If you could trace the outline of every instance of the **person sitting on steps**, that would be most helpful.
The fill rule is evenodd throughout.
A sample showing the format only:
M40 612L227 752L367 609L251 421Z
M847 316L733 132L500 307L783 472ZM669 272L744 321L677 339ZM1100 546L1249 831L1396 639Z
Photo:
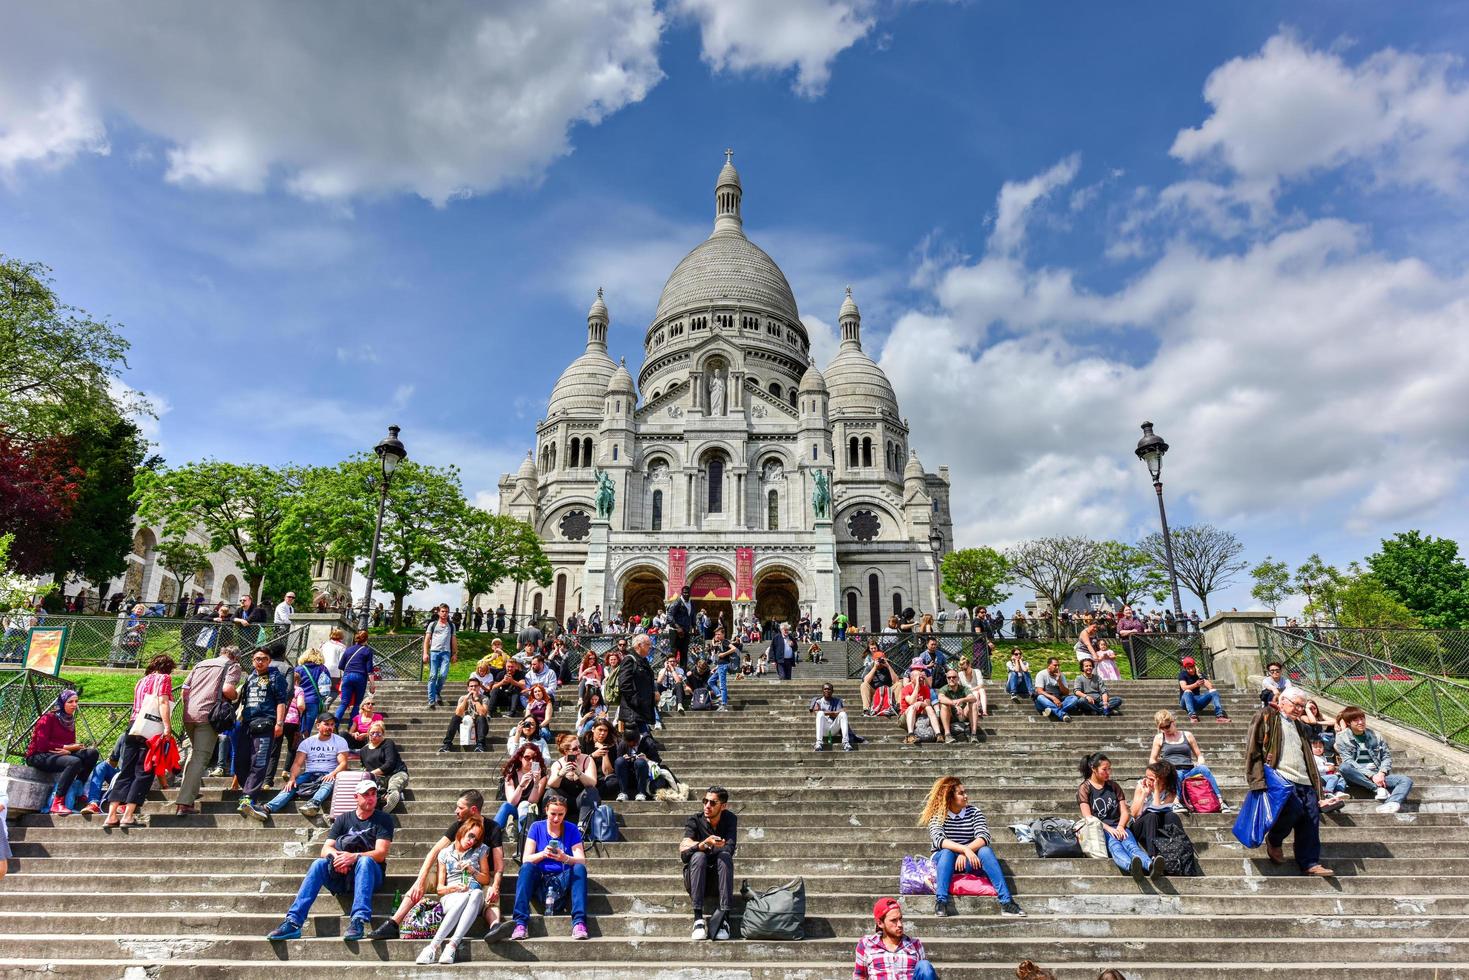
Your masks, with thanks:
M905 933L902 906L896 898L884 897L875 902L873 913L877 928L875 932L865 935L857 942L853 970L853 980L936 980L936 972L921 941Z
M1329 809L1339 809L1351 796L1336 760L1334 748L1318 735L1311 742L1314 762L1316 766L1322 787L1320 810L1330 813Z
M545 792L549 769L537 744L532 742L526 742L507 760L501 771L504 799L493 822L502 828L506 827L511 816L515 816L522 830L530 823Z
M864 660L861 690L864 716L873 716L876 712L874 701L877 689L885 689L885 696L888 706L884 714L890 715L897 712L891 700L892 692L900 687L901 683L898 673L880 647L877 638L868 640L867 654Z
M942 678L944 683L934 692L945 734L942 740L949 744L959 740L953 733L955 720L967 725L969 733L968 739L977 743L978 719L978 698L961 682L957 668L948 668Z
M1044 716L1052 717L1062 722L1072 722L1069 712L1082 700L1071 692L1059 667L1059 659L1055 657L1048 658L1046 669L1037 674L1034 681L1034 688L1036 695L1034 702L1036 710Z
M684 884L693 904L693 925L691 939L698 940L709 938L719 941L728 940L731 935L729 921L734 896L734 857L737 846L737 815L727 809L729 794L723 786L713 785L703 795L702 812L688 817L678 851L683 862ZM710 865L715 869L719 906L707 927L704 918L704 903Z
M528 742L537 747L541 754L546 769L550 769L551 757L550 747L534 718L528 717L521 720L516 728L512 729L507 739L507 757L514 756L523 744Z
M518 941L527 939L532 899L538 897L544 900L547 913L552 913L569 895L572 924L571 939L587 940L586 911L588 876L582 834L576 826L566 821L567 802L553 794L545 801L545 818L532 825L525 835L523 856L518 876L513 916L515 925L510 939Z
M262 822L285 809L300 788L313 784L317 787L309 799L299 804L298 811L304 817L313 818L320 813L322 805L330 800L337 776L347 770L349 755L347 742L335 733L336 719L331 713L318 716L316 734L301 741L294 756L285 788L262 807L250 806L244 814Z
M611 724L605 717L595 722L588 735L583 738L583 754L591 760L597 776L597 790L600 798L608 799L622 795L623 790L615 769L615 760L620 750L619 741Z
M370 726L368 744L363 747L358 756L364 770L379 785L379 805L382 812L393 813L402 802L403 792L407 787L409 779L408 769L395 742L387 738L385 724L379 720Z
M1106 683L1097 673L1092 659L1083 659L1081 663L1081 674L1077 677L1073 686L1073 692L1078 698L1075 710L1089 714L1097 714L1107 717L1120 711L1123 701L1120 696L1109 694Z
M673 703L677 712L681 713L685 711L692 697L692 689L686 681L684 670L678 665L676 657L670 653L665 659L663 666L656 679L655 686L660 698L666 692L670 692Z
M953 776L944 776L936 780L931 787L917 825L927 828L932 846L932 857L936 870L935 915L950 916L950 887L955 873L984 874L995 888L1002 916L1023 917L1025 913L1011 895L998 860L991 847L992 838L983 812L972 802L962 781Z
M576 737L568 732L556 737L556 744L561 757L552 764L548 774L547 788L567 801L568 819L577 824L584 822L601 802L597 793L597 773L592 759L582 754L580 743Z
M1230 812L1231 808L1223 799L1213 772L1204 763L1204 756L1192 732L1178 730L1174 716L1170 711L1163 709L1155 713L1154 719L1157 732L1153 739L1149 760L1150 764L1161 760L1169 762L1178 776L1174 790L1178 794L1180 802L1177 809L1186 809L1184 802L1184 779L1194 776L1203 776L1219 799L1222 812Z
M958 678L960 683L975 697L978 717L989 717L985 685L986 677L974 664L973 658L968 654L964 654L959 658ZM981 735L977 724L972 734Z
M916 744L920 741L916 731L916 723L920 714L927 718L936 737L943 732L943 727L932 704L932 691L928 681L928 675L923 666L916 663L911 667L908 683L904 685L900 693L898 706L907 731L905 744Z
M26 764L39 771L60 774L53 791L52 802L45 812L55 815L68 815L75 811L66 804L74 786L80 787L76 808L88 813L100 812L99 801L86 799L86 786L100 758L97 749L87 746L77 738L75 718L79 703L77 691L68 689L60 692L51 708L36 720L25 758Z
M641 734L629 727L623 734L622 743L618 756L614 759L614 766L621 789L617 800L626 802L629 789L635 791L637 801L646 801L653 794L650 763L661 765L660 747L650 734Z
M1198 671L1195 657L1186 657L1181 660L1178 681L1180 692L1180 704L1188 715L1190 722L1198 722L1200 709L1213 705L1217 723L1228 723L1230 719L1220 700L1220 696L1212 681L1205 677Z
M437 858L437 892L443 912L443 917L433 938L415 960L418 965L438 963L446 966L455 962L460 944L483 910L486 899L485 887L491 883L490 852L484 841L486 829L483 819L472 819L461 824L451 845L439 850Z
M1412 778L1392 773L1392 753L1386 742L1375 732L1368 728L1365 710L1356 706L1348 706L1338 715L1338 722L1348 730L1336 738L1335 746L1341 761L1341 775L1350 784L1374 791L1380 805L1376 808L1378 813L1397 813L1413 788Z
M1035 700L1035 689L1028 662L1026 661L1020 648L1016 647L1011 650L1007 664L1007 675L1006 690L1010 694L1012 703L1017 703L1023 698L1028 701Z
M820 697L813 698L808 710L816 716L816 733L815 752L825 751L825 740L828 734L839 734L843 751L852 751L853 747L848 719L842 699L834 694L834 686L830 683L823 683Z
M489 700L484 696L482 685L476 677L472 676L466 681L466 693L459 698L448 724L439 752L444 753L453 751L455 744L460 741L460 732L467 718L471 729L471 741L465 746L466 751L471 744L474 752L484 752L489 735Z
M1161 877L1165 870L1161 861L1156 862L1143 850L1127 827L1132 815L1121 787L1111 777L1111 764L1106 754L1096 753L1082 758L1079 769L1083 778L1077 790L1078 804L1083 819L1095 816L1102 824L1109 854L1119 869L1140 881L1144 876Z

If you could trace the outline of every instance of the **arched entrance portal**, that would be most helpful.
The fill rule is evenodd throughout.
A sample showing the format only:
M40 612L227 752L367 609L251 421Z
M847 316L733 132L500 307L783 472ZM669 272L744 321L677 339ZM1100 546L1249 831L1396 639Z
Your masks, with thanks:
M622 594L622 612L625 617L637 614L647 617L663 609L666 604L666 591L664 577L655 571L647 570L637 570L624 579Z
M756 616L762 625L770 621L795 623L799 618L799 589L792 574L784 569L773 569L763 574L756 582L755 601Z
M733 623L733 591L729 578L720 570L707 569L699 570L689 579L690 595L695 611L696 619L699 612L708 614L711 627L721 624L728 629Z

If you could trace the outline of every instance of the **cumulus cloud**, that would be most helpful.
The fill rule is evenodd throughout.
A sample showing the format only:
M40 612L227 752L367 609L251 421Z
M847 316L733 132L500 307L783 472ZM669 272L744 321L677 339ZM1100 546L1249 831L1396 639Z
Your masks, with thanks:
M0 170L35 161L55 166L83 152L107 151L102 120L116 113L163 143L167 179L183 184L256 192L277 182L304 198L340 200L361 194L409 191L436 203L536 177L549 162L570 151L568 132L641 100L662 77L656 56L664 19L652 0L518 0L490 5L468 2L380 5L341 2L302 4L280 0L228 5L152 0L127 6L74 2L19 6L7 12L7 30L0 33Z
M1241 196L1268 200L1281 182L1301 178L1316 171L1361 164L1374 182L1426 186L1453 195L1464 191L1466 145L1469 141L1469 85L1457 75L1458 60L1442 55L1426 56L1384 49L1352 65L1337 53L1312 49L1287 32L1272 37L1256 55L1232 59L1210 74L1203 93L1213 111L1199 126L1179 131L1170 153L1186 163L1215 162L1235 176Z
M696 21L701 29L703 59L717 71L746 72L754 71L781 72L795 69L794 90L801 95L812 98L823 93L831 75L832 64L838 55L866 36L876 23L872 0L745 0L736 4L723 0L675 0L671 9Z
M997 198L996 216L989 246L994 250L1003 253L1013 252L1022 244L1028 216L1036 203L1075 179L1080 165L1079 155L1072 154L1041 174L1024 181L1004 183Z

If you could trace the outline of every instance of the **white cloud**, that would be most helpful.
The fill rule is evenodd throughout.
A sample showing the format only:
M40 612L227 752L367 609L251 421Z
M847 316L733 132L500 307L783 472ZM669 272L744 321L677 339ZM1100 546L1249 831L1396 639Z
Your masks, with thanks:
M82 81L75 77L60 81L42 82L23 94L7 90L6 86L0 85L0 174L12 175L23 163L55 168L81 153L109 154L110 150L105 129Z
M164 142L169 181L255 192L277 181L304 198L339 200L362 194L410 191L435 203L537 177L551 161L570 151L569 128L594 123L643 98L662 77L656 55L664 19L651 0L515 0L488 5L465 2L402 5L302 4L280 0L228 5L152 0L126 6L64 2L11 8L0 41L0 169L33 160L56 165L81 152L106 152L101 119L115 112Z
M1465 172L1464 150L1469 141L1469 84L1450 75L1459 62L1446 56L1424 56L1384 49L1351 66L1337 53L1311 49L1287 32L1272 37L1257 55L1232 59L1212 72L1203 93L1214 111L1200 126L1179 131L1170 152L1186 163L1215 162L1235 174L1237 192L1247 199L1268 201L1281 182L1304 177L1315 171L1362 164L1375 182L1427 186L1446 193L1463 192Z
M703 59L716 71L749 72L780 72L795 69L793 88L800 95L813 98L823 93L831 75L831 65L838 55L866 36L876 23L871 0L744 0L735 4L725 0L674 0L671 10L696 20L701 30Z
M1078 173L1080 162L1079 154L1072 154L1041 174L1021 182L1005 182L998 195L995 221L989 247L998 252L1007 253L1017 250L1022 245L1028 216L1035 204L1059 188L1071 183Z

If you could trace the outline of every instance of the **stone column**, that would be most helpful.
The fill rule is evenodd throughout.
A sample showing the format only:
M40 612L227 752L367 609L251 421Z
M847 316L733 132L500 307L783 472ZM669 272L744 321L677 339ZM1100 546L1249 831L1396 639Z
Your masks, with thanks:
M694 526L694 511L696 491L696 473L689 473L687 476L686 519L685 526L691 530Z
M612 605L607 593L607 583L606 576L608 552L609 522L605 520L594 520L591 526L583 580L582 601L584 607L594 608L598 605L611 610Z
M835 540L832 520L828 519L816 519L814 534L815 546L812 573L815 580L816 590L812 600L818 609L826 602L830 602L829 610L822 614L829 617L831 610L841 610L840 574L835 554Z
M1258 676L1262 673L1261 652L1255 629L1256 625L1271 625L1275 616L1269 611L1217 613L1201 624L1204 645L1213 657L1215 681L1220 684L1228 684L1236 688L1248 688L1252 676Z
M292 618L292 631L307 626L306 640L302 649L320 648L330 637L330 633L333 628L341 628L344 632L344 641L350 646L352 634L356 631L355 609L342 612L295 612Z

